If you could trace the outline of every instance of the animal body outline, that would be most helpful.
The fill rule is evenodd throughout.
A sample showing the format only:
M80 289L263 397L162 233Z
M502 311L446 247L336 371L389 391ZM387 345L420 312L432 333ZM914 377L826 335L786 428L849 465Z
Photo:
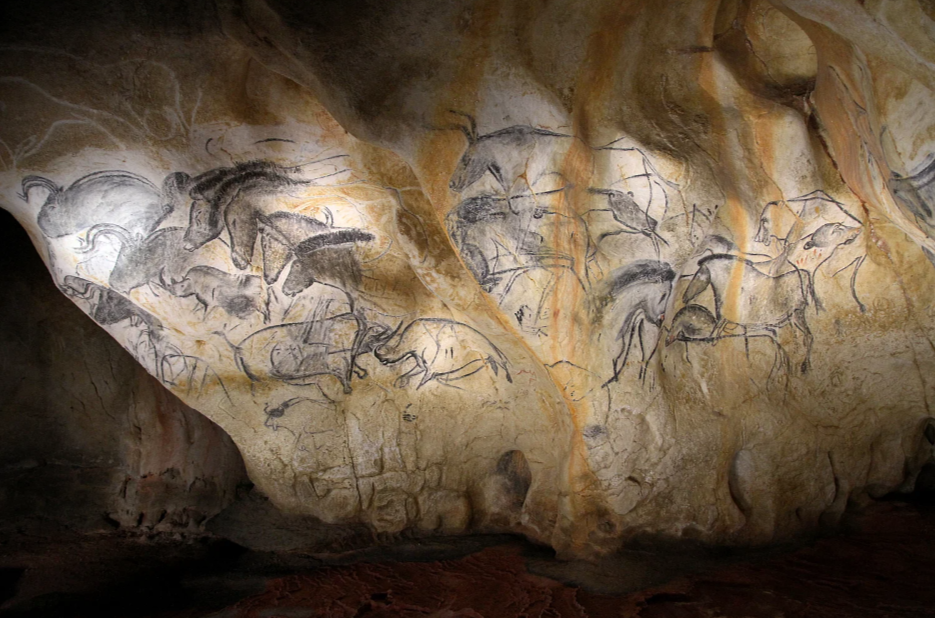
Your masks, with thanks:
M773 344L775 353L774 360L767 378L767 389L774 381L774 377L780 368L784 370L784 375L788 378L790 362L788 355L774 334L770 332L756 333L751 334L746 332L735 334L715 334L717 330L717 320L706 307L696 304L686 304L673 317L668 328L668 333L665 339L666 349L677 341L683 342L685 346L685 359L690 365L689 343L702 343L715 344L721 340L739 337L743 337L747 356L749 360L749 339L763 338L769 340Z
M608 202L608 209L592 209L588 212L611 212L612 217L623 228L618 231L604 233L595 242L599 244L606 237L619 234L637 234L645 236L652 242L656 254L659 255L659 241L668 247L669 242L657 232L658 221L654 218L635 201L633 193L618 190L589 187L588 192L593 195L602 195L606 197Z
M256 239L259 232L260 218L265 214L259 206L257 200L284 192L289 189L314 185L315 179L294 178L301 166L287 168L266 160L253 160L230 167L211 170L193 178L182 172L176 173L174 183L183 188L188 187L188 194L192 201L189 213L189 225L186 232L185 250L192 251L217 238L227 229L231 258L237 268L243 271L252 261Z
M84 246L76 251L83 253L93 252L97 247L97 239L103 236L110 236L116 238L120 245L116 260L108 278L108 285L119 293L126 294L139 287L152 283L161 285L168 272L170 278L189 267L194 260L194 255L181 249L186 228L180 227L160 228L143 239L135 239L125 228L112 224L93 225L82 242Z
M130 325L134 327L144 323L151 328L159 324L158 319L134 304L124 296L109 288L73 275L66 275L60 288L65 295L75 298L80 298L89 302L91 306L88 314L96 322L102 326L107 326L119 323L124 320L130 320Z
M264 382L267 378L298 386L318 386L315 379L319 376L332 376L340 382L345 394L352 393L351 384L353 377L366 378L369 373L357 364L357 359L367 346L366 338L373 333L382 333L386 329L378 326L368 325L364 319L351 311L326 318L267 326L248 335L239 344L232 344L221 331L214 333L223 337L233 351L238 368L254 383ZM258 350L253 349L256 341L260 341ZM263 343L261 338L268 335L270 339Z
M846 209L844 204L820 189L807 194L787 200L777 200L767 203L761 211L754 241L769 247L775 239L782 252L777 259L806 274L808 279L807 288L817 312L822 309L823 305L815 290L814 277L823 265L834 255L838 247L852 244L863 228L863 223ZM807 268L795 263L795 252L800 246L805 252L814 248L831 248L829 254L816 265ZM851 294L862 313L867 310L856 292L856 283L859 270L865 259L864 255L855 258L831 275L833 277L853 265L850 283ZM832 245L837 238L841 241Z
M449 319L424 317L415 319L404 328L401 321L398 327L373 349L373 354L383 366L395 365L411 359L415 365L395 380L395 387L405 388L413 377L421 375L417 390L434 380L446 385L478 373L485 367L489 367L497 377L501 368L508 382L512 384L512 377L509 371L509 360L486 336L469 325ZM463 359L455 359L459 351L452 346L445 346L440 339L446 329L452 329L450 335L461 347L466 347L472 338L478 338L489 348L489 352L474 350L478 355L461 364L457 364ZM431 344L419 345L420 337L427 337ZM434 346L434 351L426 357L428 345ZM457 329L465 331L455 335Z
M596 312L603 313L608 305L621 303L623 307L623 319L615 338L621 342L620 352L613 359L613 376L606 381L605 385L618 381L625 368L634 342L638 344L641 355L639 378L644 381L650 363L658 346L658 337L647 356L644 337L644 326L647 321L656 328L660 328L665 318L665 312L677 274L668 263L656 260L637 260L615 270L604 282L605 290L596 303Z
M267 323L269 319L268 308L261 298L263 291L259 276L251 275L235 275L209 265L199 265L191 268L186 272L183 278L177 281L165 281L161 274L161 284L171 295L182 298L194 297L202 307L205 319L212 308L220 308L230 316L248 320L253 312L259 313Z
M105 170L88 174L78 179L65 188L42 176L31 175L22 178L20 198L28 203L32 190L39 188L47 189L48 193L37 215L37 224L47 237L56 238L77 233L98 224L107 223L118 225L136 237L145 236L152 232L175 208L164 199L163 192L147 179L135 173L119 170Z
M512 197L513 188L518 179L524 179L527 186L532 192L537 180L553 172L543 170L529 179L530 160L540 156L549 159L554 155L554 140L576 140L574 136L526 125L515 125L482 135L478 134L476 121L472 115L450 109L450 113L465 117L468 125L459 124L454 127L461 130L467 140L467 146L452 172L449 182L449 190L461 194L489 172L507 197Z
M935 227L935 213L932 208L935 203L935 158L930 154L927 158L931 159L921 170L908 176L903 176L895 172L891 172L891 176L887 184L890 191L897 200L913 215L917 223L922 222L928 229L928 235L932 236L931 229Z
M778 329L790 324L805 337L805 355L800 367L803 374L809 370L813 336L808 326L805 312L808 302L807 282L802 282L803 272L796 270L773 276L762 272L750 260L729 254L713 254L698 260L698 267L682 297L683 304L689 304L710 286L714 294L716 326L712 337L721 337L726 326L734 324L742 328L744 333L762 331L776 336ZM728 289L737 297L737 302L726 304L725 299ZM763 297L769 301L764 307L760 301ZM742 269L737 275L736 268Z

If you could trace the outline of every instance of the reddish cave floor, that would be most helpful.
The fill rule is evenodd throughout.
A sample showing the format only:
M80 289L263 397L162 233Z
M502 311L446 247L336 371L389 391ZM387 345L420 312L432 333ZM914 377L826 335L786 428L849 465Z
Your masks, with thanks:
M605 588L619 570L618 582L635 581L626 564L610 563L594 570L524 556L520 546L492 546L458 560L427 563L367 564L321 569L314 573L270 579L264 592L245 599L213 616L228 618L367 617L412 616L509 618L560 616L564 617L677 618L721 617L725 618L935 616L935 509L898 503L879 503L859 519L859 531L822 539L807 547L779 555L725 559L722 564L627 594L606 594L587 589L587 579L596 580L598 588ZM566 580L580 579L582 586L567 585L542 575L544 571ZM659 564L649 559L649 568L664 576Z
M800 547L748 553L698 551L673 554L631 550L600 564L559 562L547 551L507 537L445 541L412 541L408 546L315 558L293 553L252 552L226 541L202 539L193 543L122 535L38 537L23 533L0 544L0 576L6 576L8 598L0 614L14 616L147 616L181 618L427 617L569 617L674 618L912 617L935 616L935 505L887 501L876 503L851 520L848 531ZM451 559L427 561L441 554Z

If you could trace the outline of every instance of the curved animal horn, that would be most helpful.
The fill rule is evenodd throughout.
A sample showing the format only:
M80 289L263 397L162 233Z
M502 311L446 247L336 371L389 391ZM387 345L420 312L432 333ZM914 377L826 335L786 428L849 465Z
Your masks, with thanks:
M134 243L129 233L125 228L115 224L105 223L98 224L89 229L83 241L83 246L74 250L79 253L88 253L95 249L97 238L103 235L110 235L116 237L120 242L122 246Z
M33 188L40 187L48 189L52 195L60 192L62 188L49 179L39 176L31 175L23 178L21 188L21 192L17 196L24 201L28 201L28 194Z
M477 141L478 136L476 122L473 116L469 114L453 110L449 110L449 112L455 115L462 116L468 120L469 126L465 128L462 124L458 126L465 134L469 142L473 144Z

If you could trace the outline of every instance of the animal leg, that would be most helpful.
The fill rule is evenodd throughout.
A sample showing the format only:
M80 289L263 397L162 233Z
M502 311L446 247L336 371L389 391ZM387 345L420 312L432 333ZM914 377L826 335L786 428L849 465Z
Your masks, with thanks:
M811 333L806 320L804 307L794 310L792 317L792 323L797 329L803 333L805 340L805 349L806 347L805 357L801 365L801 371L803 374L807 373L810 367L810 357L813 340L813 337Z
M850 283L850 287L852 295L858 306L861 313L866 313L867 310L865 305L861 301L858 296L856 290L856 281L859 269L867 256L862 256L855 259L854 264L854 269L851 276Z
M743 336L745 348L745 355L748 363L750 359L749 352L749 342L748 331L746 327L742 325L743 332Z
M638 319L630 328L624 340L623 346L620 353L613 361L613 376L606 382L608 383L617 381L620 375L624 370L636 331L640 321Z
M814 284L814 278L811 272L805 270L800 271L805 273L808 291L810 297L813 301L815 305L816 313L824 309L823 305L817 295Z
M646 375L648 374L648 370L649 364L657 351L659 342L658 336L655 345L652 347L648 357L645 358L642 369L643 379L645 380ZM664 366L660 364L660 368L664 370ZM653 385L650 386L653 388Z
M348 375L344 373L340 374L335 373L335 375L341 383L343 387L344 394L350 394L352 391L350 383L350 379Z

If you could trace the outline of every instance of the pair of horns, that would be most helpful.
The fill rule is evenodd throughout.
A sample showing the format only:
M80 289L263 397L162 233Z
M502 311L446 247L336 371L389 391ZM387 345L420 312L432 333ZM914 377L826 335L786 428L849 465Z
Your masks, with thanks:
M468 122L468 127L460 124L454 126L465 134L470 144L476 142L478 137L476 122L472 115L454 110L447 110L452 114L464 117Z

